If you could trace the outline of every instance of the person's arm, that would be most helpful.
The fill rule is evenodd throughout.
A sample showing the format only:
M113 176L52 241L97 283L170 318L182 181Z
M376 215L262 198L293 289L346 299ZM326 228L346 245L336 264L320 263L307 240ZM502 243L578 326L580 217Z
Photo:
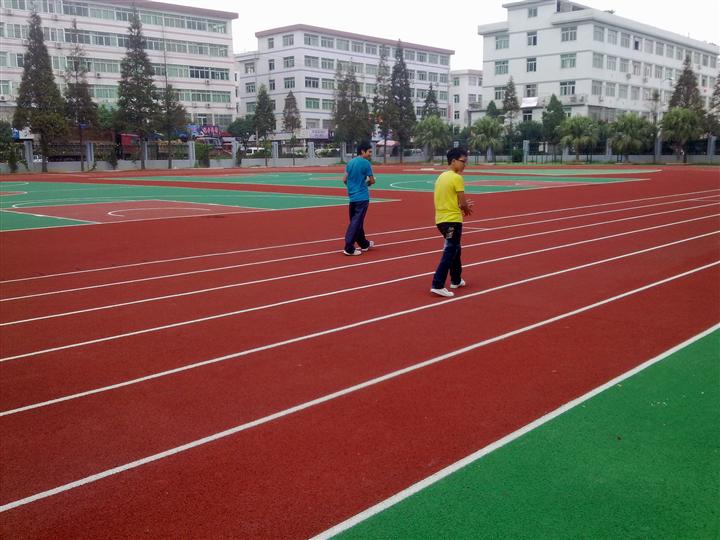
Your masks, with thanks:
M472 214L473 201L467 199L464 192L458 192L457 194L458 200L458 204L464 216L468 216Z
M375 184L375 179L373 175L369 175L366 182L368 186Z
M346 173L345 173L343 178L343 182L346 186L347 184L348 174Z

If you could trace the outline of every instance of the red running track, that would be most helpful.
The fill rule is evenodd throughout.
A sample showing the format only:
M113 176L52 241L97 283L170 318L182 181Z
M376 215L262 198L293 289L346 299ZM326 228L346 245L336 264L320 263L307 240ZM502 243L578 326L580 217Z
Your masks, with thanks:
M464 250L469 286L455 302L442 303L428 297L425 277L374 287L124 340L45 353L2 363L3 410L372 317L432 304L432 307L140 383L2 417L2 504L35 494L250 421L419 362L718 261L717 217L490 263L471 265L495 258L716 213L715 207L475 247ZM190 536L304 537L322 531L718 322L717 265L241 432L2 513L4 536ZM438 253L335 271L311 279L285 279L217 306L251 306L265 301L262 291L284 298L431 271ZM108 313L58 318L59 343L72 343L103 327ZM674 242L676 244L474 296L481 290ZM579 200L558 200L557 195L531 205L515 194L517 206L532 211L582 204L585 188L577 188ZM596 189L594 204L664 193L646 186L644 193ZM122 327L123 317L139 327L163 319L145 308L127 312L114 323ZM405 245L379 249L358 262L413 251ZM466 236L498 239L518 234L520 228L480 232ZM181 303L156 309L180 318L192 305ZM17 334L16 350L34 350L31 333ZM298 259L289 266L298 273L320 258ZM543 232L558 224L523 226L522 233ZM288 272L287 262L267 266L275 276ZM374 212L375 226L390 229Z

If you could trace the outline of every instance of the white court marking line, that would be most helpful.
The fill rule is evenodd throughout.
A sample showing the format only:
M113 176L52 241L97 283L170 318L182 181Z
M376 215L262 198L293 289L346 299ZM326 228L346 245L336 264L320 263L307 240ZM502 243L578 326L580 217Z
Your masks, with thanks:
M310 540L327 540L348 529L393 506L456 472L470 464L510 443L610 388L619 384L642 371L701 339L720 329L719 323L633 368L588 392L581 396L566 403L520 428L458 461L442 469L409 487L311 538Z
M468 195L479 196L490 195L515 191L527 191L576 187L612 185L634 182L649 181L651 178L640 178L636 179L627 179L610 182L592 182L576 180L575 182L569 181L559 181L560 185L550 182L546 182L547 185L526 185L521 182L529 182L530 180L519 181L515 180L489 179L481 182L502 182L502 184L495 186L487 186L491 187L518 186L518 189L501 190L481 192L468 192ZM400 182L392 183L391 187L401 191L415 191L422 188L401 187L401 184L414 184L423 183L422 179L414 181L409 180ZM473 180L468 180L466 184L470 187L483 187L483 184L475 184ZM434 181L429 180L424 183L434 184ZM426 190L423 192L428 192L432 190Z
M146 333L240 314L323 297L389 284L433 274L426 272L371 284L333 291L266 305L194 319L125 334L103 338L74 345L80 345ZM227 285L217 288L194 291L144 299L77 310L0 323L0 327L10 326L43 320L81 314L185 296L222 289L250 285L299 276L297 274L283 276ZM696 218L628 231L530 251L463 265L467 268L514 258L546 252L604 240L663 228L718 217L720 213ZM466 248L503 242L508 239L503 239L473 244L469 244ZM0 358L0 363L5 361L33 355L37 353L28 353L17 356ZM307 275L332 271L338 268L329 268L304 273L299 275ZM391 260L397 260L418 255L424 255L436 252L426 252L418 254L396 257ZM377 264L391 259L385 259L365 264ZM353 268L352 264L342 268ZM536 236L544 233L537 233L529 236ZM38 352L49 352L46 350Z
M351 268L358 265L348 264L341 267L334 267L301 273L262 279L255 281L230 284L216 288L204 289L175 294L89 308L0 323L0 327L9 326L48 319L68 316L162 300L242 286L250 285L283 279L327 272L339 269ZM466 268L513 258L608 239L712 218L720 216L720 213L699 217L615 234L521 253L463 265ZM205 321L295 302L303 300L316 298L378 286L432 274L431 272L413 275L373 284L330 292L248 309L220 314L203 318L151 329L144 332L179 326L192 323ZM502 242L588 227L584 226L570 228L477 243L466 245L465 248L494 244ZM420 253L383 259L360 264L374 264L413 257L436 253L436 251L429 251ZM0 358L1 362L19 357L15 356L10 358ZM126 333L117 337L127 337ZM614 221L603 223L616 223Z
M117 212L143 212L153 210L179 210L195 212L211 212L211 210L206 208L179 207L174 207L169 207L145 208L137 208L121 209L109 212L106 214L115 217L127 217Z
M29 185L29 182L15 181L9 181L7 182L4 181L0 182L0 188L11 187L18 186Z
M384 375L366 381L300 404L234 427L190 442L83 478L0 506L0 512L4 512L20 506L88 484L191 449L267 423L378 384L447 360L471 351L550 324L596 308L707 269L719 265L720 260L712 263L675 275L576 309L493 337ZM453 299L442 302L443 304L454 300Z
M516 286L615 261L625 258L658 250L720 233L720 230L710 233L644 249L581 265L497 286L461 296L434 302L356 322L281 341L194 363L118 383L81 392L0 412L0 417L6 416L108 391L145 382L167 376L234 359L304 341L348 330L382 321L441 306L451 302L457 302ZM66 349L71 347L65 346L56 349ZM716 262L705 267L714 266Z
M213 257L252 252L302 246L333 241L342 240L342 237L330 238L254 248L204 254L151 261L90 269L80 270L5 280L0 281L0 284L49 278L61 276L104 271L148 265L189 260L208 257ZM621 204L674 197L679 197L701 193L720 191L716 189L693 192L681 193L647 198L633 199L621 201L550 210L475 220L467 220L465 224L516 218L550 213ZM411 232L418 230L435 229L434 225L412 228L376 232L373 236ZM686 201L681 200L668 202L667 204L677 203Z
M126 280L60 290L50 291L0 299L0 303L40 297L129 284L167 279L204 273L214 272L286 261L335 254L337 250L301 255L290 257L230 265L205 269ZM598 212L531 222L495 227L489 230L494 231L573 219L623 211L628 209L621 210L609 210ZM708 204L637 216L609 221L617 222L654 216L664 214L693 210L716 205L716 201ZM384 243L385 246L432 240L437 240L437 235L414 239ZM346 268L369 263L357 263L338 266L333 269ZM635 207L635 209L674 203L657 203L657 204ZM436 252L435 251L421 252L410 256L423 255ZM603 222L576 227L580 228L604 224ZM374 262L391 261L397 258L387 258ZM467 234L473 234L482 231L471 231ZM465 247L472 247L479 244L471 244ZM295 277L291 274L286 277ZM202 289L206 291L211 289Z

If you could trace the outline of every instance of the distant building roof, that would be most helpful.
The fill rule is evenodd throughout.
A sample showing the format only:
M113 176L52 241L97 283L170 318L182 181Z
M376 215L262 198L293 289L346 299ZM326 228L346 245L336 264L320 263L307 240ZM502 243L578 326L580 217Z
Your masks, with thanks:
M290 32L298 30L319 33L331 34L335 36L339 36L357 40L371 41L393 46L397 45L397 40L392 40L359 34L351 33L328 28L319 27L302 24L296 24L288 26L275 28L262 31L256 32L255 36L259 38L262 37L276 34ZM401 41L403 48L421 49L425 51L434 52L441 54L453 55L456 51L428 46Z

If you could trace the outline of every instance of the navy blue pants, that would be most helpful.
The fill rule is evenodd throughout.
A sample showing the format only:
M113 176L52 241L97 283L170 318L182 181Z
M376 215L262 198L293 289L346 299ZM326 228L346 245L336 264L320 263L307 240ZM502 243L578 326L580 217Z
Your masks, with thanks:
M450 273L451 283L455 284L459 284L461 280L462 269L461 258L461 245L462 223L456 222L445 222L437 224L438 229L445 239L444 250L439 264L433 277L432 288L436 289L440 289L444 288L448 273Z
M349 202L349 224L345 236L345 251L351 253L354 251L356 242L363 250L369 248L369 241L366 239L364 231L364 221L369 205L369 201Z

